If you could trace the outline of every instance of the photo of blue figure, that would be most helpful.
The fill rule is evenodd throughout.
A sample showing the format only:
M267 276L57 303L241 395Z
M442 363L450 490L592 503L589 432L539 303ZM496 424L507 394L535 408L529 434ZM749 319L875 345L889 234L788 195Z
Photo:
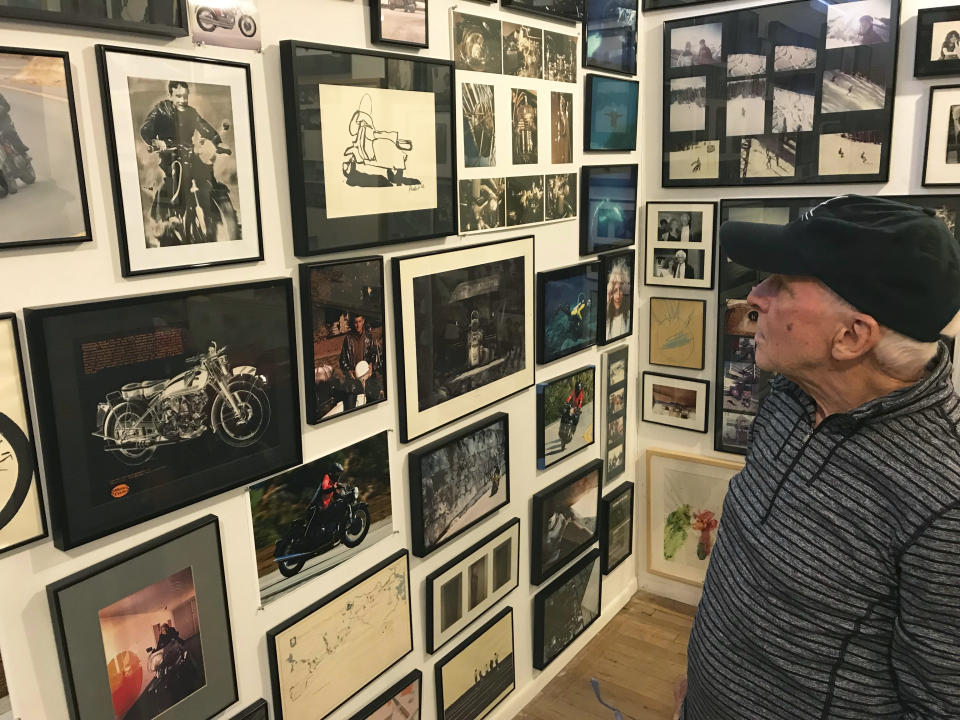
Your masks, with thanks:
M638 13L636 0L587 0L586 5L586 16L584 22L585 48L584 66L624 73L632 75L636 73L637 36Z
M546 363L596 344L597 336L599 262L592 262L562 269L538 274L539 285L541 341L539 363Z
M612 165L608 166L587 166L583 168L582 189L584 200L581 223L581 254L591 254L634 245L636 233L636 207L638 176L638 165Z
M610 150L631 151L636 149L638 105L638 82L594 75L588 75L586 92L587 100L587 124L584 150Z

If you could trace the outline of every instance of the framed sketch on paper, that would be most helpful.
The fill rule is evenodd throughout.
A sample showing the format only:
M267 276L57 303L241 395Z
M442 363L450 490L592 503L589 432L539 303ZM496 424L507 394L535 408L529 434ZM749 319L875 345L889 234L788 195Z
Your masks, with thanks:
M595 391L595 368L590 366L537 385L537 468L543 470L591 444L595 441L596 412Z
M645 285L711 289L713 285L713 276L716 229L716 203L648 202L647 209Z
M917 11L917 31L914 67L914 77L932 77L948 75L960 75L960 6L922 8Z
M696 370L703 370L705 361L705 323L706 301L663 297L651 297L650 302L649 349L649 363Z
M455 94L453 64L447 61L283 40L280 49L295 254L305 256L450 235L456 232L456 170L454 140L454 112Z
M65 25L169 37L182 37L188 34L187 23L186 0L102 0L98 2L37 2L18 0L0 0L0 18L39 21Z
M602 580L600 551L594 549L579 560L534 597L534 668L543 670L568 647L598 618L601 611L601 590Z
M634 484L627 481L601 499L601 525L600 538L601 568L605 576L610 573L632 554L633 546L633 532Z

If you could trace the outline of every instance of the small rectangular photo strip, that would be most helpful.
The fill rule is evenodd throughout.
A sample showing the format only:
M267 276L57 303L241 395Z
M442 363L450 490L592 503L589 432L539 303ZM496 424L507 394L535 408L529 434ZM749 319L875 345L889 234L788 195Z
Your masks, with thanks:
M647 202L646 263L645 284L686 288L709 289L713 287L713 266L717 203L660 202Z
M707 432L709 412L709 381L645 371L642 375L642 420L646 422L684 429L703 433Z
M960 6L955 5L948 7L925 8L918 11L917 20L916 51L914 65L914 77L932 77L948 75L960 75Z
M960 85L931 87L930 94L922 183L923 187L936 186L960 186Z

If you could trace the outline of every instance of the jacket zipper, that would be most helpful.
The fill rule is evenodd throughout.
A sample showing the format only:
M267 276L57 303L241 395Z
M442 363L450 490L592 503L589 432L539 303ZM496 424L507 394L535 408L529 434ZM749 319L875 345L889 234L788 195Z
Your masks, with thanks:
M801 445L786 471L782 476L777 486L774 494L761 520L761 525L765 524L773 508L786 481L803 455L809 443L813 437L820 429L826 421L822 421L819 425L808 430L806 435L802 441Z

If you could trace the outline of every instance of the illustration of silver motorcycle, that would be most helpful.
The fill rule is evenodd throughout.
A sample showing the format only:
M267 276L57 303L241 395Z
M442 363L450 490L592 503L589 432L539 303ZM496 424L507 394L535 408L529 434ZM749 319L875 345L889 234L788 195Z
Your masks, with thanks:
M218 28L230 30L236 25L241 33L246 37L253 37L257 31L256 21L249 15L241 13L231 9L217 9L205 6L197 8L196 15L197 23L204 32L212 32Z
M271 409L266 390L269 381L252 366L230 367L226 354L226 346L220 348L212 341L207 352L185 359L190 369L172 378L129 383L107 395L106 402L98 403L96 437L104 439L106 451L125 464L137 466L148 461L159 447L199 438L209 430L225 444L235 447L246 447L258 441L269 425Z

